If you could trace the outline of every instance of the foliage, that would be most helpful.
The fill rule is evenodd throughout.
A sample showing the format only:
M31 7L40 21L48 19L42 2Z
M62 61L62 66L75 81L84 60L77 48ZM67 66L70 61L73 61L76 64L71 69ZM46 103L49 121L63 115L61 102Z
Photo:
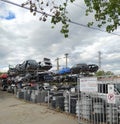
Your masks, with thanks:
M98 70L100 71L96 72L96 76L101 76L110 75L114 75L114 73L110 71L105 72L104 70Z
M57 1L53 0L33 0L35 1L31 0L27 0L26 2L22 4L22 7L27 6L29 6L31 14L32 12L34 16L35 16L37 12L40 12L41 13L41 17L39 19L40 21L44 21L45 22L49 16L50 18L51 16L51 23L54 25L56 25L58 23L62 23L62 27L60 31L62 33L63 33L65 38L68 37L69 29L69 23L68 25L69 20L67 16L65 15L67 15L67 11L66 10L67 4L68 2L72 3L76 0L64 0L64 1L62 4L61 2L56 0ZM52 26L53 29L55 27L53 26Z
M114 75L114 73L110 71L108 71L107 70L106 75Z
M97 72L96 71L96 76L104 76L105 74L106 73L102 70L101 70Z
M41 13L41 15L39 19L41 21L46 21L48 17L51 17L51 23L53 24L52 28L54 28L54 24L55 25L59 23L63 24L62 25L62 29L61 27L60 31L63 35L64 33L64 37L68 37L69 29L69 24L68 24L70 20L69 19L67 16L67 12L68 13L66 9L68 5L68 2L72 4L75 0L63 0L64 2L56 0L27 0L26 2L22 4L22 6L26 6L30 8L30 12L35 16L37 12ZM86 15L87 17L90 13L94 14L94 17L98 24L97 26L100 27L104 25L106 26L106 31L110 33L111 32L112 32L116 29L117 29L120 24L120 17L119 19L120 13L120 0L84 0L85 3L87 7L86 11ZM93 22L88 22L88 27L92 26L95 23Z
M90 13L94 13L94 16L95 20L99 22L98 25L98 27L100 27L104 25L106 26L106 31L110 33L111 32L112 32L118 28L119 25L120 27L120 16L119 18L120 14L120 0L84 0L87 7L86 11L86 15L89 15ZM94 23L95 22L90 22L89 21L88 26L92 26Z
M0 72L0 75L4 73L2 72Z

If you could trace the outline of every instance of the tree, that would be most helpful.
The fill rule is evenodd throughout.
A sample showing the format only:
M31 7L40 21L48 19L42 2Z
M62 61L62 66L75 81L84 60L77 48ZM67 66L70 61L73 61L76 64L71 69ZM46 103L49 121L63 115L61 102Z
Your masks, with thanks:
M76 0L64 0L64 1L61 5L61 2L57 0L56 1L55 3L55 0L33 0L35 1L31 0L27 0L26 2L22 4L22 7L27 6L29 6L31 14L32 12L35 17L36 13L36 12L40 12L41 14L40 18L39 19L40 21L44 21L45 22L49 16L50 18L51 16L51 23L53 24L52 28L54 28L54 24L55 25L58 23L62 23L62 27L60 31L60 32L64 34L64 37L68 37L69 30L69 26L68 21L69 23L69 18L67 17L67 13L66 9L67 5L68 2L72 3Z
M96 76L113 76L115 74L113 72L109 71L105 72L104 70L98 70L100 71L96 72Z
M72 4L75 0L64 0L64 1L62 4L60 1L56 0L57 1L53 0L27 0L26 2L22 4L23 8L25 6L29 6L31 14L32 12L34 16L38 10L41 14L40 20L42 21L46 21L48 16L51 17L51 23L53 24L52 28L58 23L62 23L62 27L60 31L60 32L64 34L65 37L68 37L69 29L69 22L72 21L68 18L67 13L68 13L67 10L68 2ZM111 32L118 28L118 27L120 24L120 17L119 19L120 13L120 0L84 0L85 3L87 7L86 11L86 15L87 17L90 13L94 14L94 17L97 22L99 22L97 26L100 27L104 25L106 25L106 31L110 33ZM95 23L93 22L88 22L88 27L92 26Z
M98 27L100 27L104 25L106 25L106 31L110 33L111 32L112 32L118 28L119 25L120 27L120 0L84 0L87 7L86 14L87 15L89 15L89 13L93 13L94 11L94 16L95 20L99 22L98 25ZM92 22L88 23L88 26L94 25L92 24L95 22Z
M106 75L114 75L114 73L110 71L108 71L107 70Z
M104 76L105 74L106 73L102 70L96 72L96 76Z

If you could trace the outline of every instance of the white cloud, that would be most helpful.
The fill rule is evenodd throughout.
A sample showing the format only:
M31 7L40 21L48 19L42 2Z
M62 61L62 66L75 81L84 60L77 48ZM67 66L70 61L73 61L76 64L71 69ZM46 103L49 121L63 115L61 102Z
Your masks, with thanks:
M74 24L70 24L70 34L68 39L64 38L62 34L61 35L59 31L61 27L58 25L53 29L51 29L50 19L48 22L43 22L39 21L39 16L33 16L29 11L22 8L7 4L3 4L3 2L0 2L0 6L5 6L1 8L2 12L6 13L5 10L11 11L15 13L15 18L11 20L6 20L0 19L0 53L0 57L1 61L0 62L1 68L3 64L4 65L8 66L9 64L14 65L21 63L25 60L28 59L34 59L38 61L41 61L44 57L48 57L51 58L51 59L55 69L56 67L56 63L55 59L58 57L61 58L60 61L60 65L65 66L65 62L64 55L65 53L69 53L69 56L68 65L71 66L77 63L93 63L98 64L98 51L101 51L101 55L102 59L101 60L102 67L103 69L112 71L116 73L119 73L119 57L120 49L119 36L114 35L103 32L96 30L90 29L86 27ZM69 17L75 22L77 22L84 25L92 19L91 16L87 17L85 17L85 6L83 6L84 1L80 2L77 0L77 2L69 7L68 8L69 12L70 10ZM22 3L22 1L20 0L12 0L13 2ZM120 29L118 29L117 33L119 33Z

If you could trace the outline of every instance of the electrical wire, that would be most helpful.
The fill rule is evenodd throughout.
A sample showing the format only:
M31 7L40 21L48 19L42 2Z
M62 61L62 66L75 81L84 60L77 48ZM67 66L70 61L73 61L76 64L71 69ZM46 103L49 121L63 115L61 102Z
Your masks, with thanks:
M79 23L69 20L70 23L81 26L81 27L85 27L90 29L97 30L99 31L109 33L107 31L99 29L100 28L93 27L89 27L86 25ZM120 34L117 34L112 32L109 34L120 36Z
M1 1L2 1L9 4L19 7L29 10L31 9L28 7L22 6L16 3L6 0L0 0ZM44 15L44 14L48 16L52 16L50 17L54 16L47 13L38 11L38 10L35 11L38 13L40 13Z
M109 32L102 30L98 28L93 27L89 27L86 25L76 22L72 21L73 20L69 20L68 22L79 26L91 29L96 30L107 33ZM20 5L7 0L0 0L1 1L2 1L9 4L20 7L25 9L30 10L28 7L22 6ZM51 17L54 16L47 13L38 11L37 9L36 12L42 14L46 14L46 15ZM117 34L112 32L109 34L120 36L120 34Z

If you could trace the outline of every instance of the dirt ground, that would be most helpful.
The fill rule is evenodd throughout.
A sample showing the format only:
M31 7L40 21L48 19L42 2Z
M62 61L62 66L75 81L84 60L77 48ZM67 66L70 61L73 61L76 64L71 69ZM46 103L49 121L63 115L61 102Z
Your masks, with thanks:
M64 113L57 112L53 110L48 109L48 107L43 105L35 104L26 102L22 100L17 99L14 95L3 91L0 91L0 124L78 124L77 118L70 115L68 115Z

